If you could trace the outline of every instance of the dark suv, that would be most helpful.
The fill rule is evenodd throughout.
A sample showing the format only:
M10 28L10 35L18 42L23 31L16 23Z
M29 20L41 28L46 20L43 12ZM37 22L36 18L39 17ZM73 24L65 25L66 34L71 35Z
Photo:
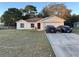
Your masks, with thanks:
M55 27L51 25L47 25L45 28L46 33L56 33L56 28Z
M71 33L72 32L72 28L69 26L65 25L63 26L58 26L56 29L56 31L64 33Z

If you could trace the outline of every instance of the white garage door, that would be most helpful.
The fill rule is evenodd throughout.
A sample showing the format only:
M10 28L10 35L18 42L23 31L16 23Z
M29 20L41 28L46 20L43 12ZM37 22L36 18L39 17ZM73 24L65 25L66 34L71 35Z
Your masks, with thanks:
M62 25L64 25L64 23L44 23L44 26L51 25L55 26L56 27Z

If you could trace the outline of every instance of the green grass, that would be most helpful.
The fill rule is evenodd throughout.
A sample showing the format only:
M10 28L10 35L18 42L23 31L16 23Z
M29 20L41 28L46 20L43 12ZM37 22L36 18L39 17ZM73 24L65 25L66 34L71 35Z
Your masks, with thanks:
M51 47L49 42L48 41L46 36L45 35L43 31L42 32L32 31L27 30L29 31L23 30L0 30L0 56L3 57L1 56L5 57L9 57L7 56L12 57L33 57L31 56L36 57L46 57L55 56L53 51Z
M79 33L79 28L73 28L73 33Z

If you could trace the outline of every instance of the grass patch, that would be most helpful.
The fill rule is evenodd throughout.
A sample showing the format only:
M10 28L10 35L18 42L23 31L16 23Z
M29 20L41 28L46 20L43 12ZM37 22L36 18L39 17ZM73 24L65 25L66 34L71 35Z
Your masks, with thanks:
M40 31L41 32L30 30L0 30L0 56L3 57L1 56L5 57L9 57L7 56L12 57L18 57L16 56L25 57L46 57L55 56L53 51L51 47L49 42L48 41L46 36L42 30L42 32Z
M71 32L75 33L79 33L79 28L73 28L73 31Z

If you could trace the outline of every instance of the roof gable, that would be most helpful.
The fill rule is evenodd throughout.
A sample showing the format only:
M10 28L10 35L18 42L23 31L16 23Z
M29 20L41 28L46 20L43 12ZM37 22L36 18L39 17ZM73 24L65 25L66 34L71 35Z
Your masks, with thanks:
M53 23L58 22L60 23L65 21L65 19L55 16L51 16L46 18L45 19L44 17L43 22L55 22Z

